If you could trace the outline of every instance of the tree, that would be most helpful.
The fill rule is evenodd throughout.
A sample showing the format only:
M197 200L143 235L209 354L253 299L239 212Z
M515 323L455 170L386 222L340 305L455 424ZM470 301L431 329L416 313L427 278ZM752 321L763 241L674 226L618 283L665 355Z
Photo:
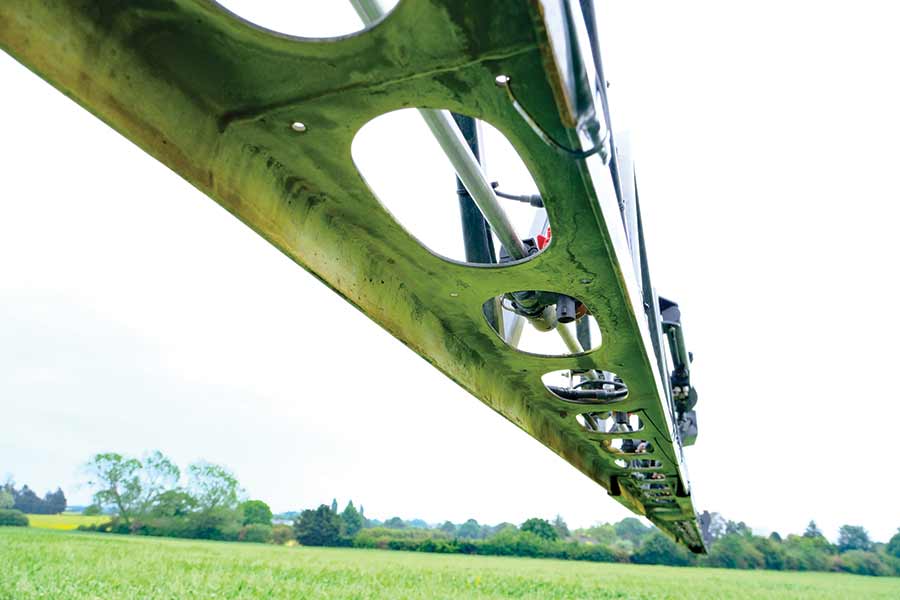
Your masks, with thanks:
M65 511L67 506L67 500L63 491L58 487L55 492L48 492L43 500L44 508L44 512L47 514L59 514Z
M890 539L885 548L887 554L896 558L900 559L900 528L898 528L898 532Z
M146 455L142 460L116 453L101 453L96 455L87 463L86 468L89 476L88 485L95 489L94 503L101 506L114 506L117 510L120 518L128 525L135 517L149 514L159 500L160 496L175 487L180 477L180 469L167 457L157 450Z
M737 522L729 520L726 522L725 533L726 535L735 534L733 535L752 536L752 529L743 521Z
M242 514L242 519L243 525L260 524L272 526L272 512L268 504L260 500L247 500L240 505L240 510Z
M7 509L12 509L14 505L15 501L14 496L10 492L5 489L0 489L0 510Z
M811 520L803 534L803 537L808 538L824 538L824 536L814 520Z
M614 525L615 533L621 538L630 541L638 547L643 538L651 532L652 528L645 526L637 518L629 517L620 521Z
M18 491L13 490L14 498L14 509L18 510L24 513L35 514L41 514L43 511L43 502L32 489L26 484Z
M705 511L698 518L701 529L701 535L706 545L711 546L714 541L725 535L726 520L718 513Z
M563 519L561 515L557 514L554 520L553 525L558 537L562 539L568 538L570 536L570 532L566 523Z
M315 510L304 510L294 522L294 529L296 538L299 543L308 546L326 546L337 545L340 541L340 517L332 511L328 505L322 504Z
M384 527L392 529L402 529L407 527L406 523L399 517L395 516L390 518L384 522Z
M691 560L686 550L675 543L659 531L653 531L644 538L640 546L633 554L631 558L632 562L640 564L656 564L678 566L689 565Z
M521 531L532 533L546 540L553 541L558 539L558 533L554 528L547 520L538 518L530 518L523 523L520 528Z
M156 517L181 517L186 516L192 512L196 506L196 500L188 493L184 489L176 488L177 489L168 490L158 495L154 504L149 510L147 514Z
M442 531L454 537L457 533L457 526L448 520L443 523L439 528Z
M780 537L776 540L771 536L767 538L754 536L750 535L750 540L756 550L762 555L764 562L764 568L772 570L784 570L786 561L786 553L781 542Z
M507 522L502 522L492 527L488 527L482 528L488 530L489 535L493 536L498 535L505 532L514 533L518 531L518 527L514 524Z
M866 530L860 526L843 525L840 529L837 546L840 552L845 552L851 550L871 551L872 547L872 543Z
M351 499L341 514L342 530L343 534L348 537L353 537L363 528L364 524L363 517L355 508Z
M788 535L782 544L785 551L785 569L808 571L829 570L831 562L831 555L837 550L823 536L809 537L794 535Z
M237 479L229 470L222 466L202 461L192 464L188 467L189 491L196 501L197 507L201 512L209 512L219 508L233 509L237 507L241 491Z
M101 453L96 455L87 463L86 468L89 476L88 485L95 489L94 496L94 503L103 506L115 506L121 520L128 525L141 504L142 490L140 479L140 471L142 466L139 460L127 457L117 453Z
M478 539L482 537L482 529L479 523L474 519L469 519L459 527L457 534L460 538L474 539Z
M338 503L335 497L332 501L331 505L331 509L333 513L337 514L338 510Z
M595 525L583 531L584 534L598 543L606 545L613 545L618 539L615 529L612 524L606 523Z
M138 508L136 512L141 515L147 514L162 494L176 487L181 476L180 469L167 457L157 449L144 457L140 464L139 476L141 489Z
M778 543L782 542L782 538L778 532L774 531L770 534L769 539L771 540Z

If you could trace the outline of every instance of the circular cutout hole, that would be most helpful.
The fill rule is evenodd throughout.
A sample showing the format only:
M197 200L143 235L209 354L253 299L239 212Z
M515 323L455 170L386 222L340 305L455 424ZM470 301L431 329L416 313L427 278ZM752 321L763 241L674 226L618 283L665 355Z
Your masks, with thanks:
M560 399L577 404L610 405L624 400L628 395L628 387L615 373L601 370L558 370L544 374L541 379L548 391ZM604 426L593 431L613 431L613 426L618 421L617 429L624 431L639 431L643 426L637 414L631 414L624 418L621 413L583 413L601 416ZM609 419L613 420L608 424L604 423Z
M637 414L618 411L611 412L597 412L583 413L575 416L579 423L585 431L592 432L612 433L637 432L643 430L643 423Z
M506 293L486 301L483 306L484 315L501 340L515 350L546 356L569 356L593 350L600 346L602 339L601 332L596 320L580 299L553 291L533 290L521 290Z
M429 251L445 259L473 264L498 264L505 261L503 248L493 229L486 236L478 206L459 195L456 175L452 165L417 109L402 109L381 115L367 122L356 134L351 149L355 166L375 196L398 223ZM505 136L487 123L475 120L475 130L467 129L477 141L483 172L488 183L499 182L496 191L518 196L536 196L537 187L528 169ZM544 209L525 202L498 197L497 202L512 226L516 237L525 241L523 245L534 249L531 259L549 245L550 226ZM393 152L384 151L389 142ZM466 220L466 238L463 226L464 216Z
M281 0L216 0L219 5L240 18L257 26L275 32L293 36L318 39L341 37L359 32L365 29L362 19L358 15L349 1L335 2L323 2L319 0L295 0L288 2ZM377 0L385 16L395 8L400 0Z

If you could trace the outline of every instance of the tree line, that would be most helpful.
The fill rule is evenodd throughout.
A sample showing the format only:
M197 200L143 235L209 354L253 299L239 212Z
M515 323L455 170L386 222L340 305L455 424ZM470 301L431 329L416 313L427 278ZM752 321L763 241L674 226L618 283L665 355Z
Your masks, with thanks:
M570 531L560 515L552 521L534 517L517 526L511 523L488 526L471 519L459 525L447 521L436 527L421 526L423 522L410 522L394 517L383 522L364 520L361 526L351 503L339 514L333 501L331 507L324 505L300 513L293 523L298 543L314 546L348 546L426 552L539 557L576 560L681 566L703 566L724 568L846 572L864 575L900 575L900 530L885 544L873 542L863 527L842 525L836 545L829 542L812 520L803 535L789 535L783 538L776 532L766 536L755 535L746 523L727 520L717 513L704 513L701 518L709 554L702 556L694 555L652 526L646 526L637 518L626 518L616 523L606 523Z
M704 512L698 519L709 554L697 557L656 529L634 518L571 530L559 514L554 520L533 517L521 523L480 524L474 518L459 524L447 521L435 526L420 519L405 520L395 516L384 521L367 518L363 507L348 501L341 511L336 500L318 507L274 516L263 500L249 499L232 472L223 466L205 462L192 463L183 471L170 459L157 450L139 459L116 453L97 453L86 465L87 483L93 491L93 504L84 511L89 514L112 513L110 521L81 528L113 533L314 546L337 546L425 552L537 557L590 561L754 569L846 572L869 575L900 575L900 530L886 543L873 542L862 526L842 525L836 544L829 541L812 521L802 535L756 535L746 523L728 520L717 513ZM9 484L0 489L0 525L4 524L4 505L31 496ZM48 493L43 500L65 496L58 489L58 496Z
M42 499L26 484L16 489L15 482L9 479L0 488L0 509L14 510L30 514L58 514L64 512L67 507L67 500L63 491L59 486L55 492L47 491Z

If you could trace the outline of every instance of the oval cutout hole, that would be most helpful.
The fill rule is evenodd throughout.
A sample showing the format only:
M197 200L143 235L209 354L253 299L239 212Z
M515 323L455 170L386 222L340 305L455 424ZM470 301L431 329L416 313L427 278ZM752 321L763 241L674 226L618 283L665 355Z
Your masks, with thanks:
M623 400L628 396L628 387L615 373L599 370L588 371L580 370L557 370L542 375L542 382L550 393L562 400L579 404L614 404ZM609 419L623 421L621 413L595 412L583 414L594 414L599 420L604 422ZM630 431L640 431L635 425L642 425L638 416L631 414L621 425L631 426ZM592 429L592 431L612 431L612 422L605 429ZM587 422L582 416L582 421Z
M628 438L608 438L600 441L600 446L610 453L617 454L623 453L628 454L650 454L653 450L653 446L648 441L644 440ZM643 460L639 462L650 462Z
M522 290L507 293L486 301L483 306L485 316L497 335L509 346L519 351L546 356L569 356L593 350L600 346L602 339L601 332L596 320L588 311L585 304L577 298L550 291L532 290Z
M282 0L215 0L219 5L240 18L259 27L275 32L292 36L317 39L341 37L357 33L365 28L362 21L349 1L325 2L318 0L296 0L289 2ZM400 0L378 0L386 16L395 8Z
M630 468L635 471L650 471L654 470L661 469L663 465L661 461L653 459L649 460L635 460L631 461Z
M475 264L491 264L501 262L501 245L493 231L483 244L467 247L463 235L462 212L455 171L417 109L403 109L381 115L365 124L356 134L351 149L355 166L375 196L400 225L432 253L453 261ZM476 121L480 130L478 137L483 169L489 182L499 182L498 190L515 195L537 195L537 187L530 173L505 136L485 122ZM536 251L532 258L549 244L549 226L545 210L517 200L497 198L518 238L530 241ZM476 212L467 214L481 215L474 205L468 205L468 209Z
M611 433L632 432L640 432L643 428L643 424L638 415L634 413L615 411L617 412L595 412L579 414L576 418L584 430L590 432L607 432Z

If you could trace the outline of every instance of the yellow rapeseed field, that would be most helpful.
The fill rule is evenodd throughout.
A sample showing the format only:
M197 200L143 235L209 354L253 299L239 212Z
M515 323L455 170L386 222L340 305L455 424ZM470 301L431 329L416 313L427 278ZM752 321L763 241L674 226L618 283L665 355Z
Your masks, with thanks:
M93 516L87 516L76 513L64 513L56 515L46 515L28 514L29 526L42 529L63 530L75 530L81 525L92 525L102 523L108 521L109 517L105 515Z

